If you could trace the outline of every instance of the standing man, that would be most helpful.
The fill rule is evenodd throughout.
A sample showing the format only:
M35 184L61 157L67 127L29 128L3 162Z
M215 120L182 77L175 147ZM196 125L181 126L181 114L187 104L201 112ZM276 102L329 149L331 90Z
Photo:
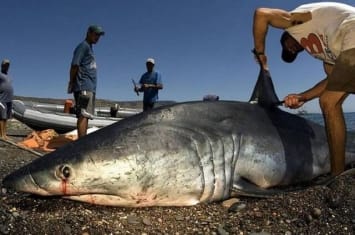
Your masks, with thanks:
M94 56L92 45L97 43L102 35L106 34L101 27L96 25L92 25L87 29L86 39L78 45L74 51L70 69L70 78L68 86L68 93L74 93L76 115L78 119L77 122L78 138L82 137L87 134L88 120L93 118L95 107L95 100L97 81L97 68Z
M0 83L0 138L7 140L7 138L8 140L6 126L8 118L9 120L12 116L12 103L14 92L11 79L8 75L9 65L10 67L10 62L8 59L4 59L1 64Z
M139 88L135 86L134 90L136 91L134 92L144 92L143 105L143 111L146 111L154 108L154 104L158 99L158 90L163 89L163 87L161 75L159 72L154 70L155 62L156 61L152 58L148 58L146 62L146 66L147 70L141 77L139 83L140 83L140 87Z
M331 172L333 176L338 175L344 171L345 167L345 154L346 130L342 106L343 102L347 98L349 94L355 92L355 7L340 3L323 2L321 3L313 3L302 5L289 12L284 10L278 9L260 8L255 11L253 28L254 42L255 49L261 61L263 68L267 70L267 59L265 53L265 39L269 25L278 28L285 30L281 37L282 53L282 58L285 62L292 63L296 58L298 53L305 50L314 57L322 61L326 77L313 87L299 94L290 94L284 98L286 108L299 108L306 102L315 98L319 98L320 106L323 114L328 141L331 161Z

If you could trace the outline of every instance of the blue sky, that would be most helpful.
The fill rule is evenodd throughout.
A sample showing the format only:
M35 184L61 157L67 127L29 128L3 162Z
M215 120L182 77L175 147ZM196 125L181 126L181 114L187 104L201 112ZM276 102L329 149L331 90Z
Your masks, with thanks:
M251 0L240 1L236 0L106 0L99 1L87 0L63 0L59 1L41 0L13 0L1 2L1 30L0 58L9 58L12 62L10 70L16 95L55 98L73 98L66 91L73 50L85 37L87 27L91 24L101 24L106 33L94 47L98 69L98 82L97 97L101 98L121 101L142 99L133 92L131 78L137 81L145 69L145 61L149 56L156 59L156 69L162 73L164 88L160 93L160 99L180 101L199 100L206 94L216 94L225 100L248 100L255 84L259 69L251 53L253 47L252 28L253 11L258 7L272 7L290 10L309 1ZM306 90L325 77L321 62L304 53L292 65L281 62L279 38L282 31L270 28L267 40L267 52L270 70L279 99L290 93L299 92ZM355 111L355 99L351 95L343 106L345 111ZM304 106L307 111L319 112L318 101L311 101ZM355 0L339 1L355 6Z

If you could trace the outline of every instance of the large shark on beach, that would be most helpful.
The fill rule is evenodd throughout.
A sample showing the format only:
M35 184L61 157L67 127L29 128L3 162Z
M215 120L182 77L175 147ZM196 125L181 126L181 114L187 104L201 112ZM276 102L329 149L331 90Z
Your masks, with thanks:
M276 186L288 186L309 181L330 171L329 151L324 127L298 116L284 111L276 107L263 106L252 102L226 101L196 101L176 104L157 108L148 112L141 113L101 129L40 158L6 176L3 180L2 185L18 191L46 196L56 195L71 199L95 204L128 207L163 206L186 206L223 200L240 195L263 195L273 191ZM354 140L350 135L346 156L346 163L355 162Z

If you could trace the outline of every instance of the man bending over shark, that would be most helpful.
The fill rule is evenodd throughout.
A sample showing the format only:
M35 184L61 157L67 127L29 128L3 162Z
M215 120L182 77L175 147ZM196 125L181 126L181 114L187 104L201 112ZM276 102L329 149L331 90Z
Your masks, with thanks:
M255 10L253 28L254 44L256 52L260 58L261 64L264 69L268 69L265 51L265 40L268 28L270 26L285 30L281 37L282 53L282 58L285 62L292 63L296 58L298 53L305 50L314 57L323 61L323 65L326 77L313 87L301 93L287 95L284 100L284 106L291 108L299 108L306 102L315 98L319 98L319 102L324 118L329 147L331 163L331 175L336 176L343 172L345 167L345 150L346 130L342 105L349 94L355 92L355 8L346 4L331 2L324 2L320 3L313 3L302 5L291 11L287 11L279 9L259 8Z

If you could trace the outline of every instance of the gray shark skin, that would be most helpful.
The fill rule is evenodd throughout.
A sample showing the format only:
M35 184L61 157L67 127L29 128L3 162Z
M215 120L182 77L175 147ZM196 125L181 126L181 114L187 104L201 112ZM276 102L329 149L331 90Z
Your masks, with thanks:
M133 116L99 130L40 158L6 176L3 180L3 186L22 192L46 196L54 195L94 204L129 207L162 206L186 206L223 200L240 194L254 192L258 194L266 193L275 186L287 186L302 182L307 182L320 175L330 171L330 164L328 148L324 127L307 120L299 116L288 113L276 108L268 109L246 102L224 101L214 102L194 102L180 103L159 108ZM346 158L347 163L355 161L354 151L348 151Z

